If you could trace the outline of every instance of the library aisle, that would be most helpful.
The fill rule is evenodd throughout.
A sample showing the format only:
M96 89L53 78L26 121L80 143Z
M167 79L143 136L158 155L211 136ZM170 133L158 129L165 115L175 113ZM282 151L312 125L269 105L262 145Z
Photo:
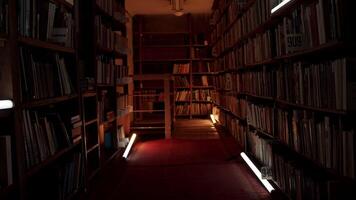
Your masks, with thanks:
M175 123L176 126L173 133L173 139L169 140L160 139L148 140L141 140L137 142L125 165L122 165L122 161L119 157L98 177L94 187L89 195L89 199L113 200L116 199L167 199L171 200L176 199L202 199L207 200L228 199L251 200L270 199L269 194L258 181L239 157L239 151L232 137L222 134L218 134L212 124L209 120L182 120Z

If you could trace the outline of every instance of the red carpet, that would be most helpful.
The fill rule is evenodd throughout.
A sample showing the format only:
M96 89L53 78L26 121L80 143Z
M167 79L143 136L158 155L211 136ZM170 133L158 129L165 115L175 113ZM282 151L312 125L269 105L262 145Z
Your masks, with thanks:
M225 138L223 139L184 139L158 140L138 142L124 165L118 161L114 161L112 165L95 181L95 186L90 194L90 199L111 200L117 199L132 200L158 200L162 199L169 200L191 200L195 199L200 200L227 200L231 199L242 200L248 200L269 199L268 193L241 160L232 138Z

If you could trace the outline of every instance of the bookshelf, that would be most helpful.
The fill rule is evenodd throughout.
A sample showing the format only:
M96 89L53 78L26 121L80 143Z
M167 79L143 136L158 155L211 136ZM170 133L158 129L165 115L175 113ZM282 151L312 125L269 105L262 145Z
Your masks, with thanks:
M173 113L173 119L180 118L196 118L207 117L211 111L212 105L210 101L210 90L213 90L212 83L214 73L210 71L214 62L211 56L211 47L207 37L208 35L208 15L187 15L178 18L170 15L160 16L147 16L143 15L134 17L134 46L135 74L150 74L154 73L159 74L171 74L173 78L173 84L172 91L175 101L172 105ZM162 26L162 24L172 24L173 22L174 26ZM157 25L157 21L162 22Z
M352 77L354 55L352 49L355 43L351 36L355 32L351 29L352 3L346 1L320 0L303 1L295 0L271 14L271 9L281 1L265 1L259 0L227 1L215 1L211 21L211 42L215 59L214 70L216 74L214 84L217 90L212 96L214 103L213 113L220 123L227 128L258 166L263 167L272 173L266 178L280 190L287 199L332 199L343 198L346 194L355 195L351 188L355 186L355 146L354 133L355 127L351 122L354 117L354 107L349 98L353 98L352 85L355 81Z
M130 135L130 114L132 110L129 98L130 89L132 82L132 78L129 72L128 54L130 53L128 46L128 38L126 24L129 20L125 8L125 1L121 0L91 0L88 2L79 2L79 8L81 12L79 23L81 39L79 47L80 51L79 59L82 75L80 80L81 86L81 106L83 111L84 127L84 148L86 163L86 171L87 187L91 187L91 180L115 157L123 153L124 147L128 144L126 139Z
M15 106L11 110L1 111L2 147L6 147L7 166L11 166L11 183L3 183L2 176L0 196L1 199L33 199L42 198L57 199L77 196L84 187L82 176L84 170L82 152L82 123L78 79L77 50L75 34L77 30L75 24L77 18L76 1L71 3L63 0L46 1L34 0L31 7L27 1L1 1L0 8L1 21L0 19L2 65L0 81L4 89L0 95L0 99L12 99ZM4 163L3 157L0 162Z
M114 0L99 1L61 0L24 0L14 1L2 0L0 4L0 33L1 63L0 83L4 86L0 93L0 99L12 99L15 105L13 109L0 111L0 134L2 151L6 157L1 157L0 164L6 164L12 172L6 178L1 170L0 199L79 199L87 189L89 180L116 155L120 153L125 145L122 141L130 131L130 115L131 109L128 96L132 79L129 74L126 25L127 19L124 1Z

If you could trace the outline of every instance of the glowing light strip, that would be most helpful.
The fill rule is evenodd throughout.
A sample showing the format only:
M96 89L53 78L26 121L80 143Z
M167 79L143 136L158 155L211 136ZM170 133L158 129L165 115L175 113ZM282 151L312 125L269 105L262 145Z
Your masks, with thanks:
M13 108L14 106L13 101L11 100L0 100L0 110Z
M135 140L137 135L134 133L131 137L129 143L124 152L123 157L126 158L127 158L128 155L133 144Z
M278 10L292 0L285 0L283 1L271 10L271 13L273 13Z
M262 175L261 173L257 168L247 156L243 151L240 155L241 155L241 156L251 169L259 179L265 187L270 193L274 190L273 186L265 179L262 179Z
M210 117L214 125L216 122L215 118L213 114L211 114Z

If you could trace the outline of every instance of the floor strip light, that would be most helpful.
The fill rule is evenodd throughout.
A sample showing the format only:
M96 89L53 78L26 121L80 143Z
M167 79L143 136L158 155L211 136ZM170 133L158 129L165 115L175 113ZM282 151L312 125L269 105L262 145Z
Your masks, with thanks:
M13 108L14 106L13 101L11 100L0 100L0 110L9 109Z
M273 13L277 11L278 10L292 0L284 0L270 11L272 12L270 13Z
M129 143L126 148L123 155L124 158L127 158L131 148L135 140L137 135L134 133L131 137Z
M215 123L216 125L216 121L215 118L213 114L211 114L210 117L214 125Z
M244 152L241 152L241 156L251 169L259 179L265 187L270 193L274 190L273 186L265 179L262 179L262 175L260 171L257 168L247 156Z

